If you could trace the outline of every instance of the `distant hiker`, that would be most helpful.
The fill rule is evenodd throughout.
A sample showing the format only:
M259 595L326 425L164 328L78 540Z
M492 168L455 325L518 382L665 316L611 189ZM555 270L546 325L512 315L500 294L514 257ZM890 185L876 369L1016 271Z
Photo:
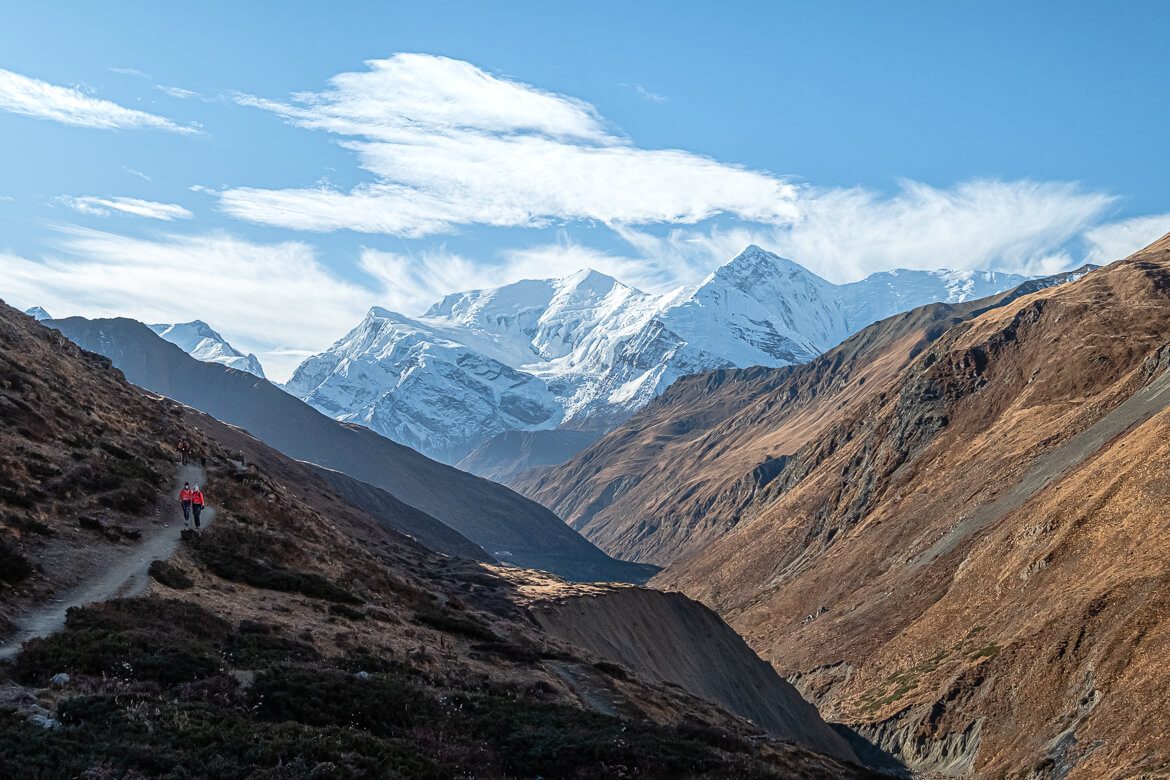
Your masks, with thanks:
M192 491L192 508L194 519L194 524L196 528L200 528L200 516L205 504L204 496L197 484Z
M187 465L190 451L190 443L184 438L179 441L177 448L180 455L182 465Z
M181 505L185 526L190 518L193 501L193 492L189 482L185 482L179 494L179 498Z

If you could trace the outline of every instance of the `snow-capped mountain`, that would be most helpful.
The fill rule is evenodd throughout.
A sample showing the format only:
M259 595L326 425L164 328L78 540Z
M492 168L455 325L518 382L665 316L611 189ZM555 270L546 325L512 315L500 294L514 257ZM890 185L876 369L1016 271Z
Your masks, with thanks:
M416 319L375 307L355 329L324 352L303 362L285 389L337 419L360 423L433 457L453 462L494 436L507 431L537 431L558 428L605 429L630 415L683 375L724 367L756 365L778 366L807 361L878 319L933 301L955 302L984 296L1021 284L1027 277L996 272L896 271L877 273L861 281L842 285L830 283L795 263L752 245L697 286L662 295L650 295L590 269L561 279L527 280L497 288L450 294Z
M43 308L39 306L35 306L26 310L24 313L38 321L43 321L52 319L51 315Z
M264 373L258 358L253 354L243 354L230 345L223 337L206 323L199 319L188 323L168 324L154 324L148 326L162 338L178 346L193 357L204 362L219 363L264 378Z

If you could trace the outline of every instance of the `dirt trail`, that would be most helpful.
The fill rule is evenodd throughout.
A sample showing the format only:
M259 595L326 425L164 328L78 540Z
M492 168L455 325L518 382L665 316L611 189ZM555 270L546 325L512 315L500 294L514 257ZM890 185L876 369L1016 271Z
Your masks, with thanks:
M188 465L179 468L173 490L164 503L164 521L143 533L142 539L132 546L102 550L104 558L101 574L60 595L57 599L34 610L16 621L18 629L8 642L0 645L0 661L14 656L26 640L51 634L63 627L68 609L120 597L129 597L142 593L149 581L148 569L153 560L169 558L179 543L183 524L181 513L174 497L184 482L203 485L206 473L200 466ZM203 528L210 526L215 516L215 510L210 505L202 512L201 523Z

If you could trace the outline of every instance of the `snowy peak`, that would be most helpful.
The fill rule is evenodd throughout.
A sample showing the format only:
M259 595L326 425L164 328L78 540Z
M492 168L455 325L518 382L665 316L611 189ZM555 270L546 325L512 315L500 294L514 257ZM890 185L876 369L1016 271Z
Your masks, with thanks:
M35 306L28 309L24 312L28 316L32 316L35 320L40 321L48 320L52 319L51 315L43 308L39 306Z
M198 320L185 323L169 324L154 324L148 326L159 336L182 349L193 357L204 362L217 363L264 378L263 370L257 357L253 354L243 354L230 345L221 335L205 322Z
M1023 282L1023 277L993 272L889 271L849 284L835 285L796 263L753 244L713 272L699 285L663 295L648 294L588 267L563 278L520 281L499 287L451 293L415 319L375 307L360 324L325 352L304 361L285 388L328 415L367 426L438 459L454 462L499 433L565 428L603 430L637 411L681 376L718 368L785 365L808 361L874 321L934 301L959 301L995 293Z

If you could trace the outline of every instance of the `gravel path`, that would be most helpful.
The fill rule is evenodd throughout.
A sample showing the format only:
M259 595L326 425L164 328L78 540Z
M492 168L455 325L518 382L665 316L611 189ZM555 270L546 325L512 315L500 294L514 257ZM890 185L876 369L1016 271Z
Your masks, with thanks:
M184 482L203 485L206 475L201 466L189 465L179 468L170 500L167 521L144 533L142 539L132 546L112 548L101 551L105 558L100 575L80 584L68 592L17 620L17 631L8 642L0 646L0 660L14 657L25 641L53 633L63 627L68 609L104 601L114 598L136 596L145 589L149 581L148 569L153 560L170 558L179 543L183 524L175 496ZM208 505L202 513L201 522L204 529L214 522L215 510Z

